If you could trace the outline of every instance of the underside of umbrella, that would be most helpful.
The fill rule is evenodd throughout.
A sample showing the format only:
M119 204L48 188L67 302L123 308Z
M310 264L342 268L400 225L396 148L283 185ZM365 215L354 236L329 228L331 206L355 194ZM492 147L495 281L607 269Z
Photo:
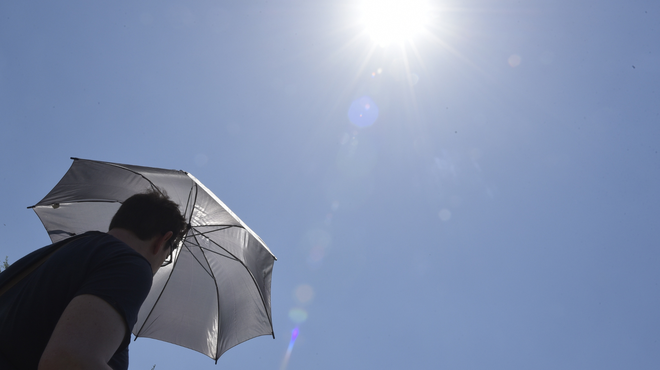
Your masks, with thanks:
M112 217L125 199L137 193L153 189L162 191L178 204L190 227L180 247L174 252L174 263L161 268L154 277L152 288L140 311L133 333L136 337L147 337L165 341L198 351L216 360L228 349L242 342L261 335L274 335L270 304L271 275L275 257L260 238L250 229L219 199L192 175L182 171L109 163L74 158L72 166L56 186L38 203L32 207L40 218L53 242L91 230L106 231Z

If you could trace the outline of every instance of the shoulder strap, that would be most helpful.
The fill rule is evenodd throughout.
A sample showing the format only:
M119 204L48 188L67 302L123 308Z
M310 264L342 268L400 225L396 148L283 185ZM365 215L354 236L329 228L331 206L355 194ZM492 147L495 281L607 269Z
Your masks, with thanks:
M73 241L82 238L86 234L82 234L67 239L63 241L62 245L57 246L51 251L31 265L25 268L19 272L3 285L0 288L0 296L1 296L26 277L45 262L47 260L56 252L63 247Z

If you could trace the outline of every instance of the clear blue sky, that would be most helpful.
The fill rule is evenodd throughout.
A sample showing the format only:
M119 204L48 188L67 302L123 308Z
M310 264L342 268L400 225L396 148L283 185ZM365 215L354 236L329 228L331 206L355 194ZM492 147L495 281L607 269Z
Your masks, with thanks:
M0 240L0 255L12 261L49 242L37 216L25 207L35 204L58 182L75 157L189 171L212 190L265 241L278 258L273 271L272 308L276 339L261 336L228 351L217 363L198 353L146 338L131 344L131 369L280 369L657 369L660 364L660 3L656 1L433 1L424 28L401 43L378 46L363 20L360 1L170 1L7 1L0 3ZM299 336L287 357L292 330L298 326Z

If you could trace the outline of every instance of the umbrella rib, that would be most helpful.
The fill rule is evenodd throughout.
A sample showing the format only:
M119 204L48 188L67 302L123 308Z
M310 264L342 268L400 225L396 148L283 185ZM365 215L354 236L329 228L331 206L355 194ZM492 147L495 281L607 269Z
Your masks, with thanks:
M173 273L178 261L178 257L174 262L172 269L169 276L160 293L158 298L155 301L149 313L145 319L143 325L135 336L134 342L138 338L141 332L149 318L152 313L165 290ZM208 272L206 268L190 249L190 247L184 244L182 247L184 247L189 251L192 256L202 268L215 282L215 278L212 272L211 268L207 263L208 268ZM194 239L198 242L196 238ZM217 282L216 287L217 289Z
M195 199L193 200L193 204L197 203L196 202L197 194L197 184L193 183L193 185L190 190L184 213L185 214L187 213L188 207L190 205L191 197L194 189L195 191ZM201 267L206 271L205 267L204 266L190 249L189 246L185 245L185 243L182 243ZM194 231L194 229L190 228L190 223L192 216L193 211L191 209L190 215L188 219L188 224L189 230L193 230ZM199 243L195 237L195 239L199 248ZM190 236L194 236L194 232L193 231ZM207 273L212 277L213 275L208 272Z
M190 253L192 256L207 274L209 274L210 277L213 277L213 275L211 272L207 271L205 266L204 265L192 252L188 246L186 246L186 249L191 252ZM204 248L197 246L201 249L200 250ZM193 234L192 236L194 236Z
M245 269L253 280L253 282L257 288L256 290L258 291L268 318L270 324L273 337L274 339L274 332L273 328L271 315L270 315L263 295L261 291L258 287L257 281L252 273L242 260L239 259L226 249L208 237L207 239L220 248L224 250L240 263Z
M178 262L178 258L177 257L172 266L172 268L166 282L165 283L158 296L151 308L140 329L136 335L135 333L135 337L134 342L138 338L141 332L159 301L171 278L175 268ZM188 247L186 245L185 247L190 251Z
M222 257L236 261L238 261L240 260L233 256L228 256L212 250L208 248L205 248L200 246L199 248L204 250ZM223 250L225 250L224 247Z
M200 235L206 236L206 234L224 230L232 227L236 227L239 228L244 229L243 227L234 225L204 225L200 227L216 226L220 227L220 228L203 232L199 230L196 230L199 236ZM200 226L198 226L199 229Z
M217 226L219 228L207 231L203 231L203 232L198 230L198 234L201 235L206 235L206 234L224 230L229 228L232 226L220 225L205 225L201 226L198 226L198 228L201 227L213 226Z
M200 243L198 241L198 247L207 251L232 260L241 262L240 260L225 248L205 235L207 233L202 233L197 230L197 229L193 227L192 230L197 231L191 235L197 236L197 235L205 237L208 240L229 254L229 256L225 255L213 250L208 248L202 247Z
M64 202L58 204L63 204L84 203L97 203L95 202L102 203L120 203L119 201L115 200L93 199L81 199L79 200L73 200ZM26 208L31 209L41 206L42 207L51 207L51 205L41 205L37 204Z
M200 226L205 227L209 227L213 226L218 227L224 227L228 228L231 227L235 227L245 229L242 225L223 224L205 224L203 225L199 225L198 227Z
M141 177L145 180L152 186L153 190L155 190L159 193L163 195L165 195L155 184L144 175L136 171L130 169L121 165L115 163L103 162L98 162L100 163L119 168L130 172Z
M136 335L134 340L136 340L144 327L156 306L169 282L179 259L177 257L173 264L172 269L158 297L155 301L144 322L142 326ZM206 272L213 278L212 270L210 274L203 265L192 252L188 246L181 242L182 248L185 247L201 267ZM128 170L128 171L136 173L146 179L154 188L160 192L160 189L154 185L151 181L141 174L121 166L114 164L109 164L111 165ZM193 188L197 190L197 185L198 184L194 183L194 187L191 188L186 206L186 211L190 202L190 196L192 193ZM196 203L197 192L195 192L195 201ZM190 217L187 224L190 225ZM192 210L190 216L192 218ZM190 234L194 236L194 232ZM196 242L198 240L195 238Z
M214 355L216 364L219 357L218 354L219 350L220 336L221 327L220 322L221 315L220 314L220 307L219 290L215 276L206 256L204 252L204 248L200 246L200 250L206 259L207 264L213 281L215 286L217 308L218 320L217 328L216 347L216 351ZM199 241L196 236L193 232L192 237L194 238L198 245L200 245Z
M203 191L220 205L227 213L244 227L252 236L254 238L259 241L263 248L267 250L276 261L277 259L268 248L261 238L248 227L245 223L241 221L239 217L234 213L209 189L205 186L197 179L191 174L186 172L186 173Z
M185 209L183 214L186 215L188 211L188 208L190 204L191 200L192 192L194 188L195 187L191 187L189 194L187 198ZM188 219L188 225L190 225L190 216ZM191 214L192 216L192 212L191 210Z
M183 212L187 212L188 207L191 203L191 199L194 189L194 199L192 202L193 206L191 210L190 214L188 218L188 226L192 232L191 231L191 236L194 237L198 247L201 249L200 243L195 236L195 231L191 226L190 228L192 216L194 211L194 206L196 203L198 192L198 185L193 182L193 186L191 187L186 205L186 210ZM215 280L210 267L209 265L209 271L207 271L205 267L199 259L192 252L187 245L186 248L204 271Z
M235 261L239 261L239 259L232 254L226 249L218 244L214 242L216 245L226 252L230 254L229 256L223 254L213 250L209 248L203 247L198 243L197 247L199 248L215 254L222 257L230 259ZM210 241L213 241L204 234L206 233L202 233L197 230L194 227L190 229L195 232L190 235L195 236L201 236L206 237L204 238Z

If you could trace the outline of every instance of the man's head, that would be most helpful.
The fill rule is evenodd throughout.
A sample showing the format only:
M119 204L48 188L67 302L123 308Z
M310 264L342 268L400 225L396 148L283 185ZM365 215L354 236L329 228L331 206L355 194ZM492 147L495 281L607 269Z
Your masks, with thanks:
M152 190L147 192L134 195L125 200L111 221L109 228L111 230L116 228L125 229L132 232L139 239L145 241L155 237L161 237L171 230L172 236L169 240L169 248L175 248L184 235L186 227L186 223L185 219L181 214L177 204L170 200L167 196L157 190Z

